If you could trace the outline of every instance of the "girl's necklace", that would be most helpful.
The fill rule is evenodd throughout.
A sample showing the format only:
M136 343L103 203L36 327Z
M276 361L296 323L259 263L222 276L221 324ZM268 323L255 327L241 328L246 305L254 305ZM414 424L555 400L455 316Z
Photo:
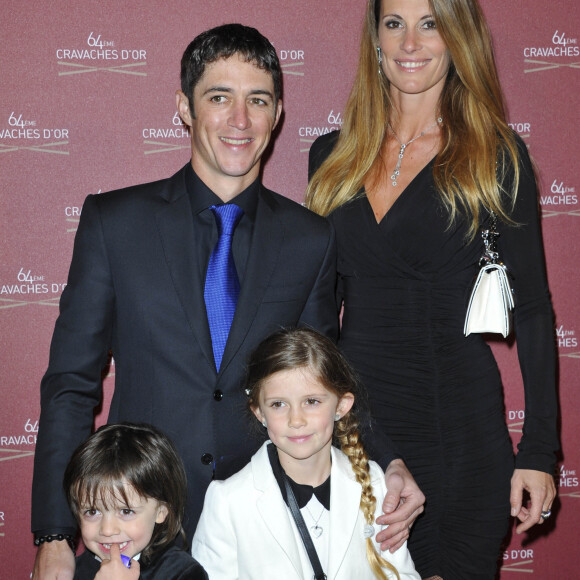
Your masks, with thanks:
M397 186L397 179L400 173L400 169L405 150L411 143L423 136L431 129L442 122L442 118L438 117L435 123L432 124L425 129L419 134L406 143L402 143L398 136L390 124L388 122L388 127L391 131L397 140L400 145L400 149L397 162L391 178L393 186Z
M326 509L323 505L322 510L318 518L314 518L308 506L305 507L309 514L312 520L315 522L313 526L310 526L310 529L315 537L318 538L322 535L323 531L322 527L317 525Z

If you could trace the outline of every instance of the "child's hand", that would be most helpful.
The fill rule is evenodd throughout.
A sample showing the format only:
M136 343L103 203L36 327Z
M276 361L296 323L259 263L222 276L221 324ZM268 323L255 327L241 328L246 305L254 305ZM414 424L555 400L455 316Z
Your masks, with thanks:
M139 562L135 560L131 560L131 567L127 569L121 558L119 544L113 543L110 549L110 560L103 560L99 572L95 575L95 580L138 580L140 575L140 567Z

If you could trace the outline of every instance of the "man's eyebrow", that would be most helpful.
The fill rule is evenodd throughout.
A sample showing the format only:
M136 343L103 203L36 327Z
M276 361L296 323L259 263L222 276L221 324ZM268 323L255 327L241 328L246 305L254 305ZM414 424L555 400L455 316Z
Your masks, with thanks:
M232 88L229 87L215 86L207 88L203 95L205 95L216 92L224 93L228 93L230 94L234 92ZM254 89L248 92L249 95L264 95L269 97L272 99L274 98L272 92L264 89Z
M273 96L272 92L267 90L261 89L257 89L250 91L249 95L265 95L271 97L269 98L273 98Z
M212 86L212 87L207 88L203 95L213 92L223 92L232 93L233 91L234 90L228 87L216 86Z

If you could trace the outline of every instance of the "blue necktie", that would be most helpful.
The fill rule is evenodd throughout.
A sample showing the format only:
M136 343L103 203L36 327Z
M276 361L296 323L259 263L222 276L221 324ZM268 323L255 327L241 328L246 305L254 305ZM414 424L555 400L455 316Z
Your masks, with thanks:
M240 289L239 281L231 249L233 233L236 226L243 214L243 210L235 204L226 204L224 205L210 207L215 217L218 229L219 238L210 258L207 270L204 293L207 315L212 341L212 345L216 367L219 372L224 350L234 316Z

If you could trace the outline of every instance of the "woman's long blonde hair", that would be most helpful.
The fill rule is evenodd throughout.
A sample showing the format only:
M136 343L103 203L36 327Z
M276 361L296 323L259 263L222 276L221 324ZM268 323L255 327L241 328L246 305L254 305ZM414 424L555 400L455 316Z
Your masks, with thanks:
M434 161L433 173L436 187L449 213L449 224L453 222L460 211L468 216L467 238L473 239L477 231L481 209L491 210L507 223L513 223L509 215L515 201L519 177L517 144L513 132L506 123L503 97L497 74L489 30L477 0L428 0L438 30L450 53L451 63L440 99L440 115L443 119L442 129L442 146ZM381 0L369 0L362 35L357 73L345 110L340 136L334 149L312 178L306 193L306 205L318 214L325 215L357 196L367 179L380 173L380 154L393 108L389 95L389 83L384 74L378 74L377 45ZM508 192L503 186L507 172L514 172Z
M347 393L354 394L354 404L350 411L334 424L334 441L348 457L356 480L362 487L360 507L367 525L374 526L376 503L371 482L369 459L360 439L358 416L363 397L363 391L351 367L333 342L328 338L309 328L281 329L264 340L251 355L248 365L246 384L246 391L250 409L258 407L260 390L264 382L275 373L297 369L308 369L325 388L336 395L339 400ZM376 551L373 540L369 537L366 541L366 555L374 575L380 580L388 580L386 569L399 580L399 575L395 567L387 561Z

